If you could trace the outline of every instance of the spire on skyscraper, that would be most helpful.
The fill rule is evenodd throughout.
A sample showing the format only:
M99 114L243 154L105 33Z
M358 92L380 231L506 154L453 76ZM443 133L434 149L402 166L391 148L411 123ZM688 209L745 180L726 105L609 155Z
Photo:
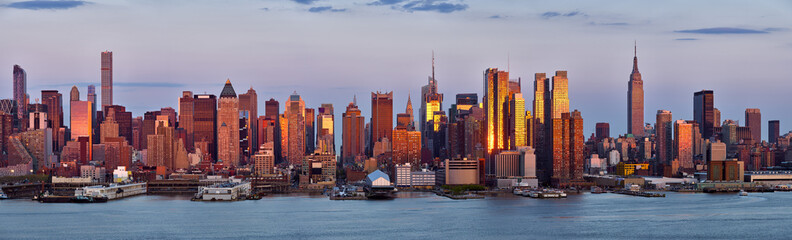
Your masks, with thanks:
M408 92L408 100L407 102L406 113L411 114L413 113L413 109L411 99L411 97Z
M224 87L221 92L220 97L231 97L236 98L237 96L229 79L228 78L224 86Z
M637 65L637 40L634 44L634 53L633 70L632 74L636 73L640 73L639 72Z

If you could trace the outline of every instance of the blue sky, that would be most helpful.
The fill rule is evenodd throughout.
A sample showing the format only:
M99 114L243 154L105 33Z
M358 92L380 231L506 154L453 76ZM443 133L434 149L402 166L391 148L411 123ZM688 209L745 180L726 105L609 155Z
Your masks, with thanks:
M100 51L114 51L115 103L127 106L136 115L163 107L177 107L177 99L183 90L218 94L229 77L239 94L252 87L258 92L261 113L265 99L274 98L283 102L295 89L313 109L324 103L334 103L337 118L355 94L366 118L370 117L370 91L395 91L395 109L402 112L409 92L415 100L431 72L431 52L435 50L438 86L450 101L456 93L475 92L482 96L482 71L490 66L510 70L512 78L523 78L523 91L531 102L532 76L537 72L569 71L570 107L582 111L587 135L593 133L595 122L610 122L613 136L626 131L626 94L635 40L638 44L639 65L645 85L645 120L653 123L657 109L672 110L675 119L692 119L692 93L702 89L714 89L716 107L722 111L722 119L744 120L744 108L761 108L765 138L768 119L781 119L782 133L792 129L792 112L789 107L792 72L792 1L563 1L379 0L335 1L319 0L181 1L0 1L0 66L7 67L7 87L0 88L0 98L11 98L11 66L19 64L28 72L28 91L35 100L43 89L56 89L67 95L71 85L77 84L84 99L88 83L99 86Z

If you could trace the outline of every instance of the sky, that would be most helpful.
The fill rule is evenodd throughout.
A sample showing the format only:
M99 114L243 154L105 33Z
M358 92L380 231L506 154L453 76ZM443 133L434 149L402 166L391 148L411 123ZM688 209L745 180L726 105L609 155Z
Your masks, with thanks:
M114 103L126 106L135 116L164 107L176 107L182 91L219 94L226 79L230 79L238 95L252 87L259 95L259 113L264 113L264 101L273 98L283 103L294 90L304 98L307 107L316 108L323 103L333 103L337 120L355 95L366 119L370 117L370 93L374 91L394 91L394 111L403 113L409 93L418 112L421 88L432 71L432 51L440 93L444 93L446 110L457 93L477 93L483 98L483 70L493 67L509 71L512 79L522 78L527 111L531 108L534 72L553 75L556 70L568 70L570 108L582 111L586 136L592 134L596 122L610 122L612 137L626 132L627 89L635 42L645 90L645 122L654 123L657 109L671 110L675 119L693 119L693 93L703 89L715 90L715 105L722 113L721 120L734 119L743 124L745 108L761 108L763 139L767 139L767 120L780 119L782 134L792 129L792 112L790 108L792 81L792 1L538 1L508 0L479 1L467 0L362 0L340 1L319 0L161 1L148 0L68 1L30 1L0 0L0 69L6 69L6 83L0 86L0 98L12 98L12 66L17 63L27 71L28 89L32 101L40 97L40 89L55 89L63 93L65 102L71 86L77 85L84 100L89 83L100 89L100 52L107 50L114 52ZM68 103L64 102L66 120L68 126Z

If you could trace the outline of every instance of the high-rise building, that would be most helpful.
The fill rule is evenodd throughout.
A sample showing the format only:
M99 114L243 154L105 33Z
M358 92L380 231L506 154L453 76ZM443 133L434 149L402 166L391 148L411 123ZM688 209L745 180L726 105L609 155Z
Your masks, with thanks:
M184 130L186 135L185 138L185 146L188 151L193 152L194 140L194 112L195 114L194 106L195 100L191 91L183 91L182 96L179 100L179 122L178 126Z
M230 80L227 80L222 90L218 101L217 120L217 141L218 159L231 166L237 166L239 162L240 150L239 143L239 101L231 83Z
M26 117L26 112L28 102L27 99L26 78L26 74L25 70L18 65L13 65L13 99L16 103L16 108L17 112L16 114L18 119L22 119Z
M101 103L102 107L107 106L113 105L113 65L112 52L108 51L101 52L101 96Z
M506 109L509 90L508 86L509 78L509 73L505 71L500 71L496 68L489 68L484 71L484 108L487 120L486 127L486 132L487 150L488 154L494 154L501 150L508 148L508 135L506 135L506 127L508 110ZM487 173L492 170L490 165L487 169Z
M279 114L280 114L279 107L279 102L272 98L265 102L265 116L268 118L273 119L277 119Z
M65 144L64 140L58 137L59 130L64 126L64 117L62 99L62 95L56 90L41 90L41 99L42 103L46 105L48 110L48 114L47 115L49 123L53 133L53 150L56 152L60 152L61 147Z
M694 119L699 125L699 129L703 139L709 139L713 134L714 124L715 126L714 117L714 95L712 90L702 90L694 93Z
M561 117L552 119L552 167L551 178L552 184L557 186L564 185L571 180L582 180L584 163L583 159L585 146L583 132L583 119L581 113L575 109L575 111L562 113Z
M443 94L438 93L438 84L435 77L434 60L434 54L432 54L432 75L428 77L427 85L421 87L421 106L419 110L419 115L420 119L419 128L425 140L430 135L428 130L436 128L433 126L429 126L426 124L434 119L433 114L434 112L443 110L442 109ZM429 141L423 141L425 145ZM410 105L411 107L411 100Z
M70 91L70 101L80 101L80 94L78 88L75 86L73 86Z
M85 101L71 101L70 118L71 140L74 141L81 137L85 137L88 141L89 148L91 147L93 140L93 133L92 129L93 123L92 113L93 111L91 102ZM92 152L92 149L87 152ZM90 162L91 157L89 157Z
M751 137L755 143L761 143L762 140L761 135L762 126L760 109L756 108L749 108L745 110L745 126L750 127Z
M203 152L208 154L210 159L216 159L217 155L217 147L216 143L217 133L217 99L215 95L211 94L195 94L193 123L194 127L194 142L197 147L197 142L205 142L208 149L201 149Z
M333 153L335 153L334 126L334 114L333 105L328 103L324 103L318 108L318 112L316 118L316 130L317 134L316 143L318 149L323 150L332 150Z
M601 140L610 137L610 132L609 123L605 122L597 122L595 128L595 132L597 140Z
M684 169L688 169L693 168L693 124L689 122L682 120L678 120L674 122L674 144L673 148L674 152L674 158L678 161L680 168ZM674 170L675 173L680 170Z
M274 141L274 148L275 160L278 164L282 159L282 142L281 137L282 135L281 130L279 102L273 98L272 98L265 102L265 119L269 119L274 124L274 128L272 130L273 136L272 140L267 141Z
M778 120L772 120L768 121L768 139L769 143L774 144L776 144L779 136L780 136L780 121Z
M673 123L672 112L665 110L658 110L656 115L655 138L656 154L656 158L659 163L666 164L670 165L673 158L673 147L672 149L673 142L672 121Z
M525 101L521 93L514 93L510 95L509 108L509 124L508 133L510 137L509 141L510 143L510 149L516 149L519 147L527 146L527 136L528 130L526 126L526 120Z
M393 160L393 164L403 164L408 163L412 166L413 170L419 170L421 162L421 131L411 130L406 126L397 126L393 131L393 140L392 144Z
M714 127L719 128L717 127L721 127L721 113L719 109L717 108L713 108Z
M552 79L552 93L551 104L552 108L551 117L554 118L561 118L561 114L565 112L569 112L568 82L567 71L556 71L555 75Z
M239 111L249 111L250 126L248 129L247 136L251 136L249 139L250 143L247 150L251 153L255 153L259 148L258 138L253 136L258 136L258 105L257 94L255 90L251 87L247 92L239 95Z
M314 152L315 148L316 133L315 132L315 109L311 108L306 108L305 111L305 121L304 119L305 125L305 148L306 154L310 154Z
M633 67L628 84L628 104L627 108L628 114L627 126L628 134L632 134L639 137L644 135L644 97L643 82L637 64L637 45L633 61Z
M385 137L390 141L392 141L393 120L393 92L383 93L378 92L371 92L372 114L371 120L372 128L372 132L371 145Z
M119 137L119 124L116 122L115 117L116 116L114 108L108 108L107 116L105 120L100 124L101 132L99 143L104 144L108 138L115 138Z
M550 141L546 138L549 136L547 128L550 113L548 112L550 99L550 83L545 73L536 73L534 82L533 119L533 142L535 150L535 154L538 160L537 165L538 170L543 171L550 168L547 155L548 153L547 149ZM546 182L549 175L544 171L540 176Z
M275 157L273 147L273 142L268 142L262 144L257 153L253 156L254 170L256 176L261 176L267 174L274 174L274 161Z
M306 135L305 118L306 115L305 104L300 95L298 95L295 91L285 103L285 107L284 115L286 122L286 129L281 129L283 136L283 142L287 143L283 145L283 150L285 151L287 160L291 164L300 164L302 161L305 154L306 145L305 140Z
M342 158L345 162L349 162L355 159L355 157L364 155L365 151L365 140L364 138L365 120L355 102L353 101L346 107L346 111L343 113L342 130Z

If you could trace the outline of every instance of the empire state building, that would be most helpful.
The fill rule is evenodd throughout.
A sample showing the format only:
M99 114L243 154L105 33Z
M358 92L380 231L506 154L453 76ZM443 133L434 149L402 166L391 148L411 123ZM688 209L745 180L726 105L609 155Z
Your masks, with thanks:
M628 95L627 118L628 116L627 125L627 133L636 136L644 136L644 99L643 82L637 64L637 45L635 48L635 53L633 61L633 67L628 84Z

